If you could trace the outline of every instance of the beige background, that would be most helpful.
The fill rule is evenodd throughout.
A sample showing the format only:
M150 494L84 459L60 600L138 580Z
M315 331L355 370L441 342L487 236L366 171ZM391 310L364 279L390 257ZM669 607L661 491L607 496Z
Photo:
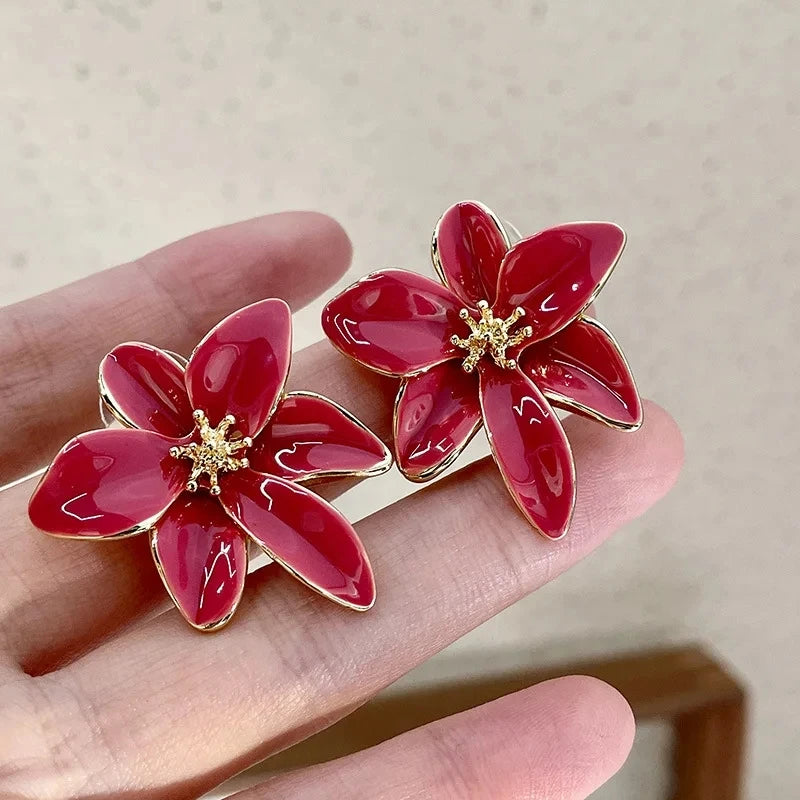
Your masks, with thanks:
M708 641L746 678L755 691L749 797L789 798L800 790L798 569L800 546L795 508L800 452L798 425L800 94L800 14L796 0L614 0L610 2L500 1L382 3L327 0L306 3L136 0L5 1L0 6L2 97L0 136L0 299L9 303L127 259L194 230L277 209L313 206L342 220L357 246L351 278L383 264L426 269L429 233L439 213L456 199L481 198L525 232L576 218L609 218L629 231L627 254L601 298L600 312L626 348L643 391L671 409L685 430L688 465L672 496L575 570L466 638L416 678L459 670L465 653L527 648L538 662L688 638ZM641 800L663 796L663 774L645 758L663 744L663 731L644 730L630 766L601 796ZM299 344L319 338L318 308L300 316ZM399 490L392 480L378 484L386 498ZM349 510L364 511L363 498L348 498Z

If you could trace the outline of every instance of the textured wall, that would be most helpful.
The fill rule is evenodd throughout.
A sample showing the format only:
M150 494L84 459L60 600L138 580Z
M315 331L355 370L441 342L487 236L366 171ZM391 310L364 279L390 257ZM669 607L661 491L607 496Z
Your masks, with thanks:
M798 568L800 548L795 508L800 440L795 416L798 406L800 139L800 14L795 0L548 2L542 0L384 3L326 0L305 3L139 0L66 0L42 3L7 0L0 5L0 56L3 74L0 137L0 299L10 302L119 262L193 230L285 207L314 207L336 215L357 244L352 277L382 264L426 268L430 228L447 204L468 197L483 199L525 232L575 218L610 218L629 231L629 248L600 302L600 311L625 347L644 391L670 408L684 427L687 444L686 472L673 496L575 570L456 645L449 657L477 648L534 647L540 660L671 640L706 639L740 671L755 689L750 796L791 797L800 789ZM648 798L648 770L633 765L608 797ZM301 344L319 337L316 311L302 314Z

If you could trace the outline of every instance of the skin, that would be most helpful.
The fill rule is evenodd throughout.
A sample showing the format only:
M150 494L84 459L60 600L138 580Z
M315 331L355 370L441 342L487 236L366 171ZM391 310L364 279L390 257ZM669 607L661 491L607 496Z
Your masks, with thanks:
M247 766L326 727L454 640L569 568L627 522L645 512L673 486L682 462L682 440L674 421L660 407L648 402L641 431L627 436L575 417L566 422L580 477L576 513L569 535L552 543L532 532L507 495L490 460L468 466L363 520L356 527L370 554L380 592L375 608L363 615L342 609L306 589L273 564L250 576L232 626L213 636L193 632L170 605L150 558L146 537L104 543L58 540L33 530L26 513L31 481L0 492L0 540L0 797L41 800L194 798ZM143 340L186 354L212 324L246 303L268 296L284 297L295 310L336 283L350 264L351 244L337 222L318 214L285 212L194 235L133 262L0 311L0 485L44 465L69 436L97 426L96 366L103 355L121 340ZM588 677L554 680L433 724L347 758L280 776L236 796L241 800L273 797L384 800L447 798L573 800L586 797L618 770L630 749L634 727L629 706L614 689ZM387 440L395 382L359 369L322 341L294 355L289 387L320 391L344 405ZM324 489L329 498L347 488L342 481Z

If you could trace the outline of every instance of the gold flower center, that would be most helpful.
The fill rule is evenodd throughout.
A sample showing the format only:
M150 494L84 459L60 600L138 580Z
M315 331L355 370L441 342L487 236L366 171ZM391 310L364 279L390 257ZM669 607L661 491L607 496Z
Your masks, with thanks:
M466 373L472 372L482 356L487 353L500 368L511 369L516 368L516 359L506 357L506 350L519 344L532 335L534 330L529 325L511 334L510 330L525 313L521 307L517 307L508 318L504 319L494 317L487 301L482 299L477 304L481 317L476 320L466 307L459 312L460 318L466 322L470 330L469 338L463 339L455 335L450 337L451 343L469 352L461 365Z
M191 492L196 492L199 487L198 479L205 474L208 478L208 487L211 494L215 496L220 494L218 479L220 472L235 471L249 467L249 459L234 457L234 454L252 446L252 439L248 437L232 440L228 439L228 431L235 422L233 415L226 415L215 429L211 426L204 412L198 409L192 413L200 436L200 442L192 442L187 445L175 446L170 449L170 455L175 458L188 458L194 463L186 488Z

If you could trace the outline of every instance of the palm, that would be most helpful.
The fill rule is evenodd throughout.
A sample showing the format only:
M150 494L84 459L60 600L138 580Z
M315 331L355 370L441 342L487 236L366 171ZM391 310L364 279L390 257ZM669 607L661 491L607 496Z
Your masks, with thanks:
M574 563L625 522L643 512L671 486L680 465L681 439L667 414L650 404L644 428L632 437L617 436L575 418L567 422L581 476L574 528L557 544L536 537L499 489L497 471L480 462L364 520L357 528L371 555L378 582L379 603L364 616L331 606L270 566L250 577L234 625L219 634L204 637L186 628L166 599L143 538L104 543L59 541L35 532L25 514L32 484L25 482L0 493L4 558L0 563L0 644L3 656L0 692L0 796L43 799L93 797L194 798L234 773L331 723L429 656ZM96 416L95 369L102 355L120 340L143 339L182 353L212 324L231 310L263 296L280 296L296 308L326 290L346 270L351 250L339 227L319 215L285 214L204 233L87 281L0 311L0 395L3 399L3 429L0 438L0 484L11 482L45 464L65 438L92 425ZM240 797L323 798L584 798L614 772L626 755L632 732L629 708L612 689L589 679L572 678L544 684L339 761L271 779ZM323 342L295 355L292 383L325 394L347 406L384 438L389 436L393 383L355 369ZM486 526L473 524L491 508ZM326 492L332 496L346 487L334 484Z

